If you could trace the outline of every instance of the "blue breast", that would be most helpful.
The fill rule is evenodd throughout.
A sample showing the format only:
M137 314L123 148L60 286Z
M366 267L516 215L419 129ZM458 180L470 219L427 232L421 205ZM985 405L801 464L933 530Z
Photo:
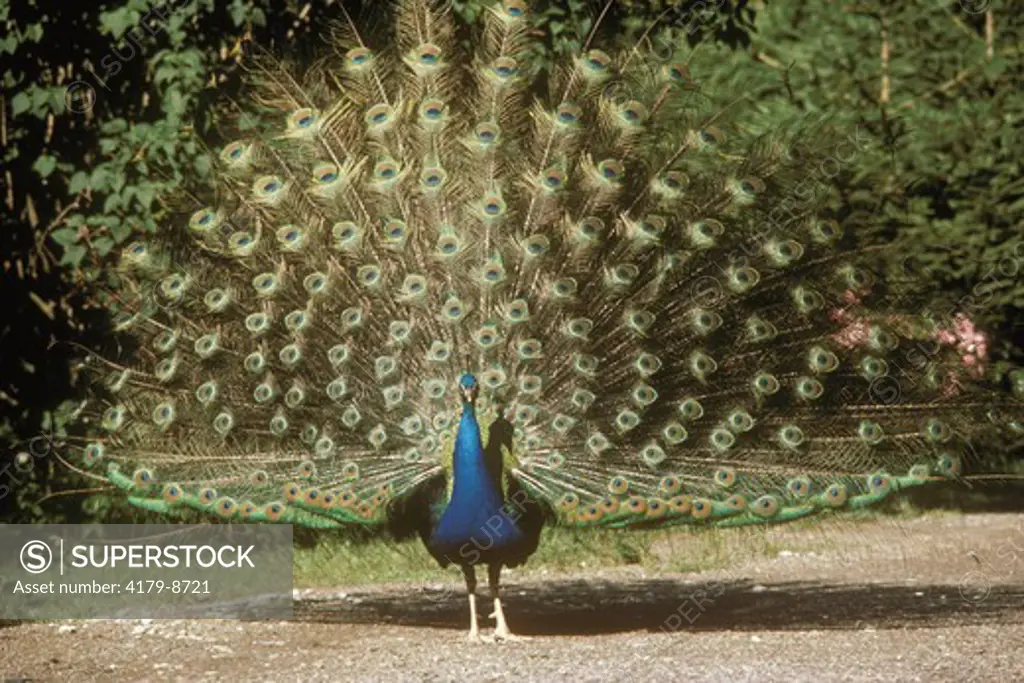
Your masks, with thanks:
M452 562L458 564L472 564L490 561L504 550L512 547L523 540L523 533L516 527L514 510L505 511L503 495L498 479L487 467L479 427L472 404L465 401L456 439L453 462L453 488L451 497L430 538L430 545L442 553Z

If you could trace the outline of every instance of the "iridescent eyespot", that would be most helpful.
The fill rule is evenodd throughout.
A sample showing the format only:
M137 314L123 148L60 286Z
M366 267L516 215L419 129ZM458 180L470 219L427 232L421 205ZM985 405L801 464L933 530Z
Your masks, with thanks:
M226 497L217 502L216 512L220 517L227 518L233 516L237 510L237 504L233 499Z
M624 168L622 163L614 159L608 159L599 163L597 168L601 176L608 180L615 180L621 176Z
M847 490L845 486L841 484L833 484L826 489L824 496L827 503L833 507L839 507L846 503L847 497Z
M164 487L163 494L164 499L169 503L176 503L180 501L182 497L182 490L178 484L170 483Z
M393 180L398 176L400 168L398 164L392 160L386 159L377 163L374 168L374 178L379 181L389 181Z
M805 439L804 433L800 428L795 425L784 425L778 431L778 439L780 444L786 448L791 449L798 449L803 443Z
M236 141L225 146L220 155L222 160L229 163L239 161L250 148L248 143L241 141Z
M738 185L738 189L744 194L751 197L754 197L764 192L766 187L764 182L760 179L755 177L747 177L739 181Z
M277 176L264 176L257 179L253 184L254 192L258 198L267 198L280 192L284 184L282 180Z
M700 498L696 498L692 500L690 508L692 516L697 519L707 519L711 514L713 510L713 506L710 500Z
M889 492L892 482L890 477L883 473L877 473L868 476L867 481L869 490L873 493L878 494L884 494Z
M557 298L566 299L574 296L577 292L578 286L576 280L572 278L562 278L554 282L551 287L552 294Z
M437 45L430 43L425 43L413 51L413 61L421 66L432 67L437 66L441 60L442 51Z
M816 222L812 226L811 231L812 237L816 242L823 243L830 243L836 240L842 235L842 231L838 223L834 220L829 219Z
M84 450L83 455L83 460L84 464L87 468L93 466L103 458L105 449L102 443L89 443Z
M689 67L685 64L670 64L663 67L663 76L666 81L679 85L691 83L692 79Z
M559 124L566 125L572 125L578 123L582 117L583 113L580 107L571 103L563 103L556 109L556 119Z
M391 121L394 116L394 110L390 105L382 104L371 106L365 116L365 122L373 127L379 127Z
M588 51L584 57L584 63L590 72L599 73L606 72L612 60L608 54L600 50L595 50Z
M675 191L680 191L686 188L689 184L689 179L684 173L676 171L672 171L665 174L662 178L663 185L670 190Z
M506 206L504 201L498 195L486 195L483 200L482 205L484 213L489 217L497 217L503 214L505 211Z
M320 294L326 290L328 281L326 275L318 272L308 275L303 281L303 288L310 294Z
M198 232L207 232L214 227L217 217L215 209L208 207L200 210L191 215L189 225L192 230Z
M698 138L703 145L710 148L718 147L724 142L725 138L724 134L716 128L712 127L709 127L698 132Z
M263 512L269 521L279 521L284 515L286 509L283 504L275 502L269 504L264 507Z
M302 108L291 114L288 119L289 127L303 129L312 127L317 122L317 116L315 111L309 108Z
M544 187L549 190L556 190L561 188L565 181L565 174L557 168L549 168L542 173L541 178L541 182Z
M647 118L647 109L643 104L637 101L629 101L620 108L619 115L623 121L629 124L634 125L642 123Z
M773 495L766 495L755 500L752 507L755 514L761 517L773 517L779 510L779 502Z
M444 102L438 99L428 99L419 107L420 116L430 122L437 122L444 118L445 110L445 106Z
M791 495L799 498L807 496L810 492L811 487L811 483L809 479L805 477L798 477L791 480L787 483L787 489Z
M338 166L332 163L325 163L317 165L313 172L313 176L316 182L320 184L330 184L340 178L340 172Z
M487 146L497 142L500 136L500 129L496 124L489 122L478 124L474 131L477 141Z
M664 477L660 480L658 488L660 493L671 496L679 492L682 488L681 483L677 477L669 475Z
M447 177L447 175L443 169L437 168L426 168L421 173L420 179L422 184L429 189L437 189L443 185Z
M279 243L286 249L295 250L302 246L304 239L304 232L300 229L294 226L284 226L277 231L276 235Z
M497 58L492 67L492 73L500 79L505 80L509 79L517 75L518 71L518 66L515 59L504 57Z
M505 0L504 4L504 11L507 17L514 19L518 19L524 16L527 12L527 4L522 0Z
M361 67L367 65L372 59L372 52L367 48L361 47L349 50L346 56L346 64L351 67Z
M142 468L135 471L133 478L134 484L137 488L145 488L154 483L155 479L151 471L144 468Z

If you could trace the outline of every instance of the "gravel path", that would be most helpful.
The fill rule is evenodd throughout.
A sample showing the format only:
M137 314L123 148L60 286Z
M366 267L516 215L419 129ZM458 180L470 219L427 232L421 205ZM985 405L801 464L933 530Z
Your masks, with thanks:
M730 681L991 681L1024 680L1024 515L978 514L859 525L841 551L786 551L711 573L646 575L638 569L582 570L576 575L542 576L533 571L508 576L507 611L512 628L533 638L525 642L480 645L464 642L465 598L444 573L431 585L400 584L369 589L300 591L293 621L254 623L223 621L85 621L0 627L0 680L81 681L342 681L622 681L638 679ZM778 529L770 538L791 547L814 547L822 531Z

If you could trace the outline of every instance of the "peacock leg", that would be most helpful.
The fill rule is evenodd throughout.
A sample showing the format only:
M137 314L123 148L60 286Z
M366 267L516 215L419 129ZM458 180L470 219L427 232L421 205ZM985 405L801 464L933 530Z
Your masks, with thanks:
M470 610L470 628L466 638L471 642L482 642L479 632L476 599L476 586L477 582L475 572L475 568L471 565L461 566L466 583Z
M501 563L493 563L488 566L489 585L494 604L494 611L490 616L496 620L496 625L494 635L494 640L517 641L528 640L528 638L514 634L510 631L505 618L499 594L499 582L501 567Z

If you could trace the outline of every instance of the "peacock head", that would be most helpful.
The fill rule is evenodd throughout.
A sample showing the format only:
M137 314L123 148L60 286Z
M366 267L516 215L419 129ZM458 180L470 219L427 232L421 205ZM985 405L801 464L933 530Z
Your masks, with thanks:
M465 401L472 404L475 402L479 389L479 385L475 376L470 373L464 373L460 379L459 385Z

